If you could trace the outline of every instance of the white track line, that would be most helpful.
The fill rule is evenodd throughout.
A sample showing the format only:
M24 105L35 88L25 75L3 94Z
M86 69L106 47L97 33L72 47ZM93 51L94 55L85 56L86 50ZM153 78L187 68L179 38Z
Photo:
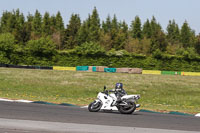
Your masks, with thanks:
M28 103L32 103L34 101L24 100L14 100L14 102L21 102Z
M26 100L20 99L22 100L12 100L8 99L0 98L0 101L15 102L19 102L28 103L32 103L33 101Z
M194 116L199 117L200 117L200 113L199 113Z
M88 104L87 106L83 106L80 108L88 108Z
M4 101L13 102L13 100L6 99L0 98L0 101Z

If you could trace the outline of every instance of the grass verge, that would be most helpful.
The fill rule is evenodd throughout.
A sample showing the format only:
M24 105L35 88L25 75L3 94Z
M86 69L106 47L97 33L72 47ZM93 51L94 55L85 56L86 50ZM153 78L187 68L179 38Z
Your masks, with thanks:
M0 68L0 97L4 98L17 99L23 99L37 101L44 101L56 103L69 103L79 105L84 105L88 104L93 101L96 97L98 92L103 90L103 86L106 85L109 89L113 88L116 82L122 82L126 91L130 94L141 94L141 99L139 100L142 109L147 109L157 111L177 111L189 113L196 113L200 112L200 81L200 77L187 76L165 75L140 75L121 73L97 73L83 72L63 71L41 70L16 69L6 68Z

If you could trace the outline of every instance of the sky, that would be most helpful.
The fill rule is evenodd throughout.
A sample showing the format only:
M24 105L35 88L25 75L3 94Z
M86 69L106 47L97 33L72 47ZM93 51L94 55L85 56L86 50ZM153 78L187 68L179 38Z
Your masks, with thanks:
M97 8L99 15L101 20L105 20L108 15L112 16L116 14L118 20L121 21L125 20L129 25L134 19L137 14L141 19L143 24L147 19L151 19L154 15L156 19L161 25L166 32L166 28L170 20L175 20L178 24L180 28L185 21L187 21L192 29L196 31L196 35L200 33L200 18L198 14L200 10L200 0L0 0L0 16L2 16L3 11L11 11L14 9L18 9L26 15L29 13L34 14L37 8L43 15L46 11L52 14L56 14L59 10L63 17L66 26L70 18L72 13L81 15L81 20L85 20L95 7Z

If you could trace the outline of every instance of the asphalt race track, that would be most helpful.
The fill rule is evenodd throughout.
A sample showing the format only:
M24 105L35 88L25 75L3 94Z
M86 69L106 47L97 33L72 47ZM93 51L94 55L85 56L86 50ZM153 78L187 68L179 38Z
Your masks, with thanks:
M136 112L131 115L123 115L117 112L103 112L91 113L85 108L62 106L48 105L29 103L3 102L0 102L0 133L55 133L59 132L72 133L134 133L132 132L141 133L200 133L200 118L192 116L184 116L165 114L146 113L142 112Z

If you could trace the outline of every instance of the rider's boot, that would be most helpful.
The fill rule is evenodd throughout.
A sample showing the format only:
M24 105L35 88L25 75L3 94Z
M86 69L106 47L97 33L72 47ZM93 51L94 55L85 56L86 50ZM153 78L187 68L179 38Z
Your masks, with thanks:
M117 97L117 99L116 103L119 104L121 101L122 103L121 97Z

